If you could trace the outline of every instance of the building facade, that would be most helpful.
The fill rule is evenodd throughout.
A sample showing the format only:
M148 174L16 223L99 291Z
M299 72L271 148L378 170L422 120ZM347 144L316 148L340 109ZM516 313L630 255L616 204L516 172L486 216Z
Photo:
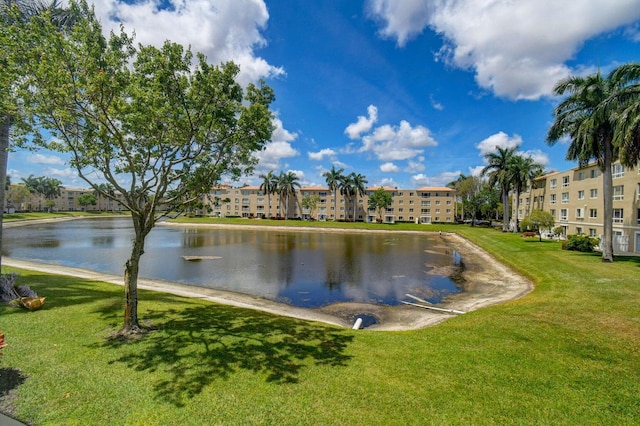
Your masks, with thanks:
M515 213L520 220L527 216L531 210L536 209L547 211L553 215L557 226L562 227L564 235L583 234L595 237L601 237L603 233L603 186L602 173L595 162L584 167L577 167L566 171L551 173L535 179L532 188L520 195L520 209ZM613 217L614 251L620 253L640 253L640 166L628 168L617 162L612 165L613 189Z
M278 218L285 218L322 221L326 220L375 222L378 218L378 212L369 208L369 198L379 187L367 188L364 196L359 196L349 199L339 193L335 194L326 187L316 186L303 187L296 190L296 196L290 196L288 201L276 194L267 195L257 186L248 186L237 188L227 185L221 185L213 189L205 201L210 207L200 213L204 214L208 209L213 217ZM415 189L402 189L386 187L383 189L392 195L392 205L383 212L382 221L386 223L404 222L419 223L455 223L455 190L444 187L427 187ZM304 197L313 197L316 201L313 207L305 207L303 201Z

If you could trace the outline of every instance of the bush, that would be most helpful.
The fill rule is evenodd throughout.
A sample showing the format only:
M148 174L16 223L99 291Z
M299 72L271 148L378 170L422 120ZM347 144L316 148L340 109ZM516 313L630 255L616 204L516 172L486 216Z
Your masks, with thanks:
M599 239L597 238L590 237L586 235L569 235L566 241L564 241L562 245L562 249L567 250L577 251L584 252L593 252L595 248L599 243Z

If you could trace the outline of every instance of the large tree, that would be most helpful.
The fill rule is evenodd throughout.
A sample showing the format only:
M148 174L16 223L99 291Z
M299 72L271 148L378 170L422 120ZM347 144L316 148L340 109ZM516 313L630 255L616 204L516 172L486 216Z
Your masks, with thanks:
M381 187L374 192L369 196L368 205L369 203L369 209L376 210L378 214L379 222L383 222L383 211L390 207L393 203L393 198L391 194L383 188Z
M340 187L340 183L343 177L342 173L344 172L344 168L336 169L334 164L333 165L331 170L323 173L323 177L325 177L327 185L330 191L333 191L334 199L333 198L334 206L334 214L333 216L334 222L337 218L337 192Z
M536 163L534 159L529 156L523 155L514 155L509 165L509 175L514 193L515 213L515 224L513 232L519 232L520 229L518 216L520 205L520 195L527 185L530 185L534 177L538 176L543 167L540 164Z
M10 96L14 82L20 78L20 63L23 58L9 58L11 41L11 33L6 29L13 25L27 22L33 17L47 17L55 30L69 29L73 23L73 15L69 8L63 8L60 1L56 0L47 1L35 0L0 0L0 145L0 182L4 182L6 178L8 155L10 148L10 130L16 106L14 102L14 98ZM0 184L0 252L2 245L2 226L5 201L5 187ZM2 258L0 253L0 267Z
M260 190L267 196L268 212L268 218L271 219L271 195L277 192L277 177L271 169L267 174L260 174L259 177L262 181L260 185Z
M620 112L618 108L612 106L612 100L616 99L621 86L616 80L612 79L613 73L606 77L599 72L583 77L569 77L558 82L554 89L555 95L566 96L554 109L554 121L548 131L547 143L551 145L568 136L571 140L566 155L567 160L576 161L582 166L595 159L602 173L603 179L603 225L602 261L613 262L613 231L612 164L618 157L618 145L614 144L616 133L616 119Z
M355 173L351 173L352 190L353 200L353 219L355 223L357 220L357 204L358 196L363 197L366 193L366 185L368 181L364 175Z
M608 101L605 110L614 112L617 129L614 135L614 145L618 147L619 151L619 159L623 165L631 167L636 166L640 161L640 63L636 62L622 65L615 69L611 74L611 79L617 84L618 90L614 97Z
M290 171L286 173L281 172L278 178L278 189L281 199L284 197L285 203L285 219L289 219L289 204L290 196L294 196L294 202L297 202L295 197L296 195L296 188L300 188L299 178L294 172Z
M497 147L496 151L485 155L488 165L482 169L482 175L488 175L490 184L498 186L500 190L503 204L503 232L509 231L509 191L511 190L512 178L510 168L513 156L518 148L518 146L512 147Z
M145 238L166 210L180 211L207 192L223 177L235 179L252 170L257 161L253 154L269 140L273 131L272 114L268 109L275 96L268 86L251 84L244 90L236 81L239 69L233 62L212 67L200 53L196 57L179 45L168 41L160 48L140 45L135 48L134 41L122 30L105 39L100 25L87 3L71 3L71 7L80 17L73 32L67 35L57 32L49 20L35 18L23 25L13 26L15 47L12 52L24 59L24 76L19 94L22 107L19 130L33 136L32 142L38 146L68 153L71 165L80 177L105 196L96 181L108 182L121 194L123 206L130 211L134 230L131 253L124 267L125 302L123 333L139 332L137 283L140 260L145 248Z

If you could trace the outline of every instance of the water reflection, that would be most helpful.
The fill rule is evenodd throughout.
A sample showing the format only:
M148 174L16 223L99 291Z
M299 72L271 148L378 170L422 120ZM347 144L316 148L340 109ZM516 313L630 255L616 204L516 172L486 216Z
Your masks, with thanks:
M335 302L350 301L397 305L409 292L437 304L444 296L460 291L449 277L433 272L448 270L463 262L458 253L437 247L439 241L423 235L394 235L366 233L296 232L198 228L184 228L157 226L146 240L146 251L141 263L141 276L257 295L303 307L316 307ZM122 274L122 266L128 257L133 233L129 219L98 220L94 219L6 229L4 237L4 255L12 257L94 270L114 274ZM201 262L186 261L184 256L201 257Z

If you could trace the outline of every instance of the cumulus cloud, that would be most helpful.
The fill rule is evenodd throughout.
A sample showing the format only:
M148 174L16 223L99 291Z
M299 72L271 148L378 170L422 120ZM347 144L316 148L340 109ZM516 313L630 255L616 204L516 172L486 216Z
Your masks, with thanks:
M67 163L63 159L56 155L46 155L39 153L33 153L26 158L29 163L41 164L58 165L63 165Z
M308 155L309 159L317 161L321 161L326 157L331 159L336 157L336 153L337 152L332 149L326 148L316 152L308 152Z
M255 154L259 161L256 169L259 173L271 170L275 170L279 168L281 159L286 158L294 157L298 155L299 151L293 148L291 144L298 136L296 133L292 133L285 129L281 120L275 117L274 122L275 129L272 135L271 142L267 143L263 150Z
M400 46L418 35L427 27L442 36L444 43L437 57L453 66L474 71L478 85L500 97L515 99L536 99L551 94L553 84L560 79L576 72L568 67L565 62L573 58L584 42L596 36L636 22L640 17L640 9L636 0L578 0L559 2L555 0L521 0L516 2L509 0L480 1L474 0L444 0L437 2L426 0L407 0L400 2L389 0L369 0L368 11L381 25L381 36L395 38ZM629 27L626 33L630 38L637 39L638 27Z
M543 166L547 166L550 162L550 160L548 154L538 149L534 149L536 150L529 150L522 153L522 155L530 157L537 163Z
M415 187L422 187L426 186L435 187L442 187L446 186L450 182L456 180L461 173L460 171L455 171L451 172L444 172L434 176L427 176L426 174L422 173L411 176L411 184Z
M374 124L377 122L378 116L377 111L377 107L373 105L369 105L367 109L368 117L360 116L359 115L356 123L349 124L345 130L345 134L349 136L350 139L358 139L361 134L369 132Z
M510 148L522 145L522 138L518 135L514 135L512 138L503 132L500 132L490 136L477 144L476 143L476 147L480 152L480 156L484 157L486 154L490 153L495 152L498 147L503 148Z
M423 163L425 159L423 158L425 157L421 156L419 158L418 156L418 161L415 161L409 160L407 165L403 170L408 173L416 173L424 171L426 167Z
M242 85L266 77L284 74L284 69L272 65L255 54L255 50L264 46L266 42L260 31L266 27L269 16L264 0L218 0L214 2L207 0L146 0L134 2L119 0L94 0L96 13L107 35L112 29L117 32L121 23L129 34L135 31L137 42L159 46L167 39L191 47L193 51L205 53L210 63L215 64L232 60L242 68L239 79Z
M400 168L392 162L388 162L381 165L380 164L380 169L382 172L389 173L395 173L400 171Z

